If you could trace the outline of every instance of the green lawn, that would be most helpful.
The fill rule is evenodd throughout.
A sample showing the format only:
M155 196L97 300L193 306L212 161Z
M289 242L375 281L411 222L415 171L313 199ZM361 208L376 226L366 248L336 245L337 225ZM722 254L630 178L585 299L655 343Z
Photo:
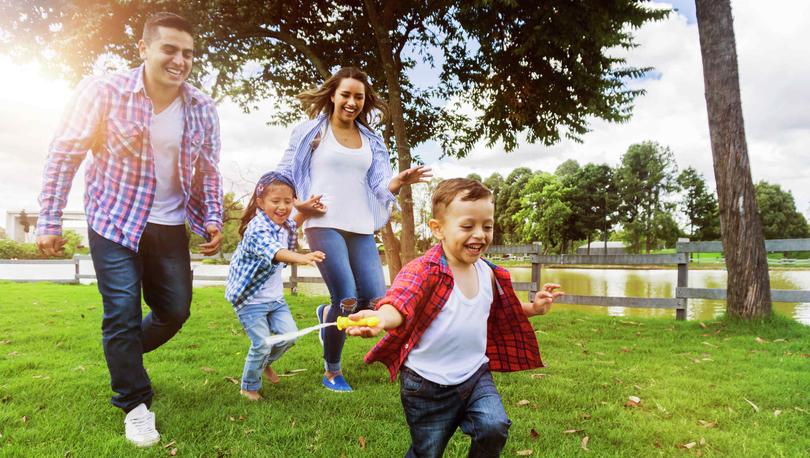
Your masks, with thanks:
M239 397L237 384L248 343L220 287L196 289L191 319L177 337L145 358L156 393L153 409L163 438L161 446L138 451L123 439L123 414L109 405L110 390L100 342L101 299L93 286L0 283L0 456L169 456L174 450L178 456L264 456L401 457L410 443L396 384L389 384L383 365L365 366L361 358L374 342L352 338L344 354L347 377L357 391L348 395L328 392L321 388L320 347L316 335L305 336L275 365L280 373L287 373L280 385L263 387L264 401L251 404ZM810 447L810 329L782 318L766 324L676 322L672 320L600 317L569 312L552 312L549 316L533 318L547 368L526 372L494 375L513 425L504 456L809 456ZM313 307L324 298L290 297L291 308L301 327L314 324ZM466 456L468 439L459 433L451 442L446 456ZM640 397L640 404L629 403L630 396Z

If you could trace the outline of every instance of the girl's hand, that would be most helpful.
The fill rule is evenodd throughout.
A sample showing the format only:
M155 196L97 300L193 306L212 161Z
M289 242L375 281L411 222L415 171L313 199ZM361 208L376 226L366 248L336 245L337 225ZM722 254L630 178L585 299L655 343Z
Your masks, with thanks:
M421 166L413 167L401 172L392 179L389 184L389 190L393 193L398 193L400 189L403 185L410 185L420 183L427 183L433 175L431 170L429 167Z
M362 310L347 317L351 320L357 320L369 317L378 317L379 322L375 327L361 326L353 326L347 327L345 331L347 335L355 336L359 336L367 338L376 336L383 330L385 325L384 316L376 310Z
M321 201L322 195L312 195L309 199L302 201L295 199L294 204L297 211L308 216L311 216L317 214L322 214L326 213L327 208Z
M300 264L310 265L311 266L315 266L315 263L322 262L325 258L325 254L320 251L314 251L303 255L304 260Z
M550 310L554 300L559 297L565 294L564 292L554 290L561 287L559 284L554 284L548 283L543 285L543 289L535 294L532 306L534 313L538 315L544 315Z

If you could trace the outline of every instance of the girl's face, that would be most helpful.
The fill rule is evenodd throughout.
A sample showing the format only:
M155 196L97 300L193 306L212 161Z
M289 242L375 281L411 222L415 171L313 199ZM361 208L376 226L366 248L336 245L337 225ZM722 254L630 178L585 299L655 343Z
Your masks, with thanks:
M361 81L351 78L343 78L331 98L335 106L332 117L344 123L349 123L353 122L363 109L365 98L365 86Z
M272 184L264 190L264 194L256 199L257 206L275 223L281 225L287 220L293 208L293 204L294 200L293 191L289 186L281 184Z

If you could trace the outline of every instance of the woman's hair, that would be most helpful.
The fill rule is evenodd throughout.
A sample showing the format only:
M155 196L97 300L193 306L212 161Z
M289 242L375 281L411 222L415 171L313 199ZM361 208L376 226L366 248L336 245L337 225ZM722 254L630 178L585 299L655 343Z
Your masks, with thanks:
M375 109L381 113L381 122L385 123L388 117L388 108L386 104L370 85L367 74L355 67L342 67L318 87L298 94L297 97L301 102L303 109L310 119L317 117L321 112L330 117L336 107L331 99L343 79L348 78L354 79L364 84L365 98L363 108L356 119L363 125L368 128L368 114Z
M291 179L280 172L272 171L263 175L257 183L249 202L242 215L238 232L242 238L249 223L254 217L258 208L256 201L265 195L268 190L273 186L286 186L291 189L294 197L296 196L295 188Z

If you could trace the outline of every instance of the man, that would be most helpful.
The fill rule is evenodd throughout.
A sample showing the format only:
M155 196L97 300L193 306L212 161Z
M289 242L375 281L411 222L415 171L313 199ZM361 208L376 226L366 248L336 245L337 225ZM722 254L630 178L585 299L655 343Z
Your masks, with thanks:
M61 216L74 174L89 150L94 156L86 171L86 205L89 245L104 306L102 329L104 351L114 392L112 403L126 412L125 435L135 445L145 447L159 442L154 413L149 411L153 394L149 378L143 366L143 354L160 346L177 333L190 314L192 277L185 223L209 241L199 246L205 255L217 253L221 239L222 200L221 179L218 168L220 144L219 123L213 100L185 82L192 67L193 43L191 25L182 17L169 13L159 13L147 19L138 46L143 65L123 73L88 78L81 83L50 146L40 198L41 209L37 229L37 243L41 251L52 256L62 253ZM151 311L142 321L141 292Z

